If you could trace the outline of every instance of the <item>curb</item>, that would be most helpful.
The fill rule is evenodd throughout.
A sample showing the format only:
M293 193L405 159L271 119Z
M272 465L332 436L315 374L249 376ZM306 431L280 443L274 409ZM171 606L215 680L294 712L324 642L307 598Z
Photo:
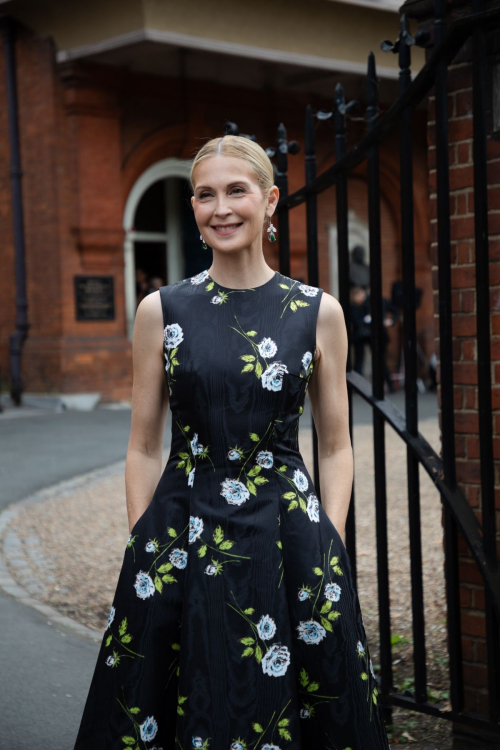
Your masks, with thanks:
M5 550L5 533L10 522L25 508L42 502L56 493L63 496L74 491L84 485L105 479L112 475L123 474L125 466L125 459L112 464L57 483L43 489L39 490L20 501L13 503L0 512L0 590L20 602L37 610L49 619L49 624L61 627L96 643L100 643L102 639L102 633L94 630L62 614L52 606L45 604L31 595L25 588L13 578L6 563L10 558L10 553Z

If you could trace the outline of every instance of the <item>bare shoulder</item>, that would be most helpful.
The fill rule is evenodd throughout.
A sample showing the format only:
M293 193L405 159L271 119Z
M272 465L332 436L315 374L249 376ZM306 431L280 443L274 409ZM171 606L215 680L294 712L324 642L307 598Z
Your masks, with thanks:
M338 300L330 294L324 291L322 295L318 312L317 325L317 355L315 361L320 359L322 350L328 349L332 346L338 347L339 343L346 341L346 331L345 320L343 310Z
M155 291L146 296L139 304L136 313L134 327L134 340L140 339L143 343L157 342L159 335L163 328L163 315L160 295L160 291Z

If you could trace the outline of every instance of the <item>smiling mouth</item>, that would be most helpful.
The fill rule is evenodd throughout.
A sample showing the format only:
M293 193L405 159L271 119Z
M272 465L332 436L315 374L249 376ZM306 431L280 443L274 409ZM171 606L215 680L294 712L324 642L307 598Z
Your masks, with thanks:
M242 225L242 222L240 223L224 225L210 225L217 233L222 234L227 234L232 232Z

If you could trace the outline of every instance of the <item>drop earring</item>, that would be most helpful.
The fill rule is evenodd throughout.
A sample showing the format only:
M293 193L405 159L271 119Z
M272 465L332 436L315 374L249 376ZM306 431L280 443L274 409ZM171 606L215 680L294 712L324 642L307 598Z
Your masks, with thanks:
M201 234L200 235L200 239L202 242L202 247L204 250L207 249L207 245L203 238Z
M268 219L269 225L267 229L268 234L268 238L270 242L275 242L276 240L276 234L275 236L276 229L272 223L271 222L271 218L269 217Z

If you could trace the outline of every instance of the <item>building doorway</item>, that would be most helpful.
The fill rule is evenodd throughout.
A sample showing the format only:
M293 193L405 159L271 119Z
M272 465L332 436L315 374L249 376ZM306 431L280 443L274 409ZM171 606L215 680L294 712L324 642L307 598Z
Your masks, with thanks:
M170 284L193 275L208 267L211 261L202 247L190 202L191 191L188 180L191 160L167 159L155 164L143 173L134 185L127 200L124 216L125 241L124 245L125 267L125 296L127 331L128 339L132 339L137 306L145 294L161 285Z

